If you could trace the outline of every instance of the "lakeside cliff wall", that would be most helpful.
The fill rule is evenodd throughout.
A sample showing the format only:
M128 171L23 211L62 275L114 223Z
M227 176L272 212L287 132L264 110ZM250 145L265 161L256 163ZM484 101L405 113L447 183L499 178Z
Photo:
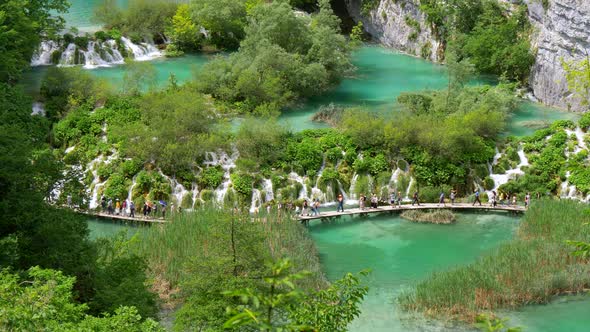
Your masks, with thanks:
M584 110L580 104L580 100L571 95L568 90L564 70L561 63L561 59L568 61L574 60L578 61L586 58L586 52L590 52L590 0L551 0L547 9L544 8L540 0L528 0L529 19L534 27L531 46L536 53L536 61L531 71L530 86L534 94L539 100L548 105L578 111Z
M351 17L356 21L362 21L365 31L382 44L412 55L419 56L435 62L440 62L442 58L442 53L441 43L436 39L434 34L428 23L426 23L426 16L420 9L418 4L411 0L380 0L378 5L371 11L369 15L363 15L362 10L362 0L345 0L348 11Z
M580 101L568 91L565 75L561 60L569 61L574 60L578 61L586 57L586 52L590 53L590 0L549 0L547 8L543 7L543 0L524 0L528 7L529 19L533 26L533 32L531 36L531 47L536 56L536 60L531 72L529 84L534 96L546 105L577 111L588 110L580 105ZM362 0L344 0L349 13L355 21L362 21L365 29L375 40L386 46L436 62L441 62L443 47L426 21L426 15L420 10L419 0L380 0L377 6L367 15L362 14ZM514 0L499 0L513 5Z

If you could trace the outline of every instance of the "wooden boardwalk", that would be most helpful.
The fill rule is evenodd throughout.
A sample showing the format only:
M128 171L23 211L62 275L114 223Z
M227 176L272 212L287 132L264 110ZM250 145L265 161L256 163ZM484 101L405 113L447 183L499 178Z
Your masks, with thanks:
M299 216L299 218L302 222L306 222L313 220L337 217L348 215L363 215L387 212L394 212L410 210L425 210L448 209L455 211L475 210L504 211L516 213L525 212L526 210L524 206L504 205L499 205L494 208L488 204L481 205L475 205L463 203L458 203L453 205L447 204L444 206L439 206L438 204L428 203L424 203L419 205L411 205L407 204L400 207L382 206L374 209L372 208L366 208L362 210L358 208L345 208L344 212L338 212L334 211L335 207L330 207L331 211L326 212L326 208L320 208L320 215L312 216Z
M80 212L86 215L98 218L116 220L127 221L131 221L139 223L153 223L160 224L165 223L168 221L164 219L154 218L149 217L144 218L143 215L136 215L136 217L131 217L124 215L120 215L104 213Z

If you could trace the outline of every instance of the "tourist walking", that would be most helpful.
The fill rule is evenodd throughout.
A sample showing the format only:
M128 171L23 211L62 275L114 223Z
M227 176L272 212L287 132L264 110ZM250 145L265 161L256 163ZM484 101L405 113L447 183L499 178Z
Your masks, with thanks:
M359 206L360 210L364 210L365 209L366 199L365 195L363 194L361 194L359 200Z
M402 208L401 207L402 196L401 191L398 191L397 196L397 203L398 207Z
M112 199L109 199L107 208L108 212L108 214L112 215L113 213L113 203Z
M479 189L476 189L475 194L475 199L473 203L473 205L474 207L476 203L479 203L479 206L483 205L482 204L480 198L480 194Z
M344 200L342 194L339 194L337 199L338 203L337 212L344 212L343 203L344 205Z
M134 218L135 216L135 205L133 201L132 200L129 204L130 212L130 217Z
M376 194L374 193L373 192L371 199L371 208L375 208L374 209L378 208L378 199Z
M124 200L122 204L122 213L120 214L125 215L127 214L127 200Z
M319 212L319 208L320 204L319 199L316 198L312 204L312 216L316 216L320 214Z
M309 216L309 212L308 209L309 207L308 202L309 201L305 200L304 199L303 204L301 215L304 216Z
M512 205L516 206L517 204L517 199L516 195L513 195L512 198Z
M396 197L395 192L392 192L390 195L390 203L392 208L396 207L395 206L396 201Z
M440 193L438 206L440 206L441 203L443 206L447 206L445 204L445 196L444 191Z
M529 207L530 205L530 201L531 197L530 192L527 192L526 196L525 197L525 209Z
M454 189L452 189L450 193L450 197L451 205L454 205L456 196L456 190Z
M419 195L418 191L415 191L413 195L412 207L414 204L418 204L416 205L420 206Z
M116 199L115 210L115 214L118 215L120 214L121 208L121 204L119 200L120 199Z
M495 191L492 191L491 204L494 209L497 205L497 195Z

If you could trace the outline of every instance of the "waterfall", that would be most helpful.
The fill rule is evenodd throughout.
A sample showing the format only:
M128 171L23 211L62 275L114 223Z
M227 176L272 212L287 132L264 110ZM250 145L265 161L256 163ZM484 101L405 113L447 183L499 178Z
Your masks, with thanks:
M136 182L137 175L135 175L132 179L132 184L129 189L128 192L127 200L130 202L133 200L133 190L137 183Z
M55 51L59 51L59 44L54 41L51 40L47 41L43 41L39 47L35 52L31 60L31 66L35 66L52 65L52 55Z
M516 168L507 170L504 174L494 174L491 167L489 176L494 182L494 189L487 191L489 197L491 197L493 191L497 191L501 185L505 184L511 179L519 175L523 175L524 173L521 168L525 166L529 166L529 162L524 151L522 147L517 151L520 161ZM498 160L502 157L502 153L501 154L497 149L491 166L495 165L497 164Z
M356 199L357 199L356 192L356 186L359 175L360 174L355 173L352 178L351 181L349 190L351 198Z
M194 210L195 205L198 198L198 192L199 194L198 188L196 183L192 183L192 204L191 209Z
M291 172L289 175L289 179L294 181L300 183L302 186L301 190L300 190L298 198L301 199L305 198L309 198L306 184L304 183L304 179L294 172Z
M261 194L260 190L256 189L253 189L252 194L252 198L250 210L249 209L250 213L254 213L258 211L258 210L261 205Z
M62 54L59 63L60 66L70 66L75 65L75 53L77 49L76 44L72 43L67 46L67 47L63 53Z
M215 199L218 204L223 204L224 199L227 192L231 183L230 175L232 169L236 167L235 163L238 159L239 155L238 151L233 146L233 151L231 156L228 156L226 152L220 151L216 152L206 152L205 156L206 158L204 162L205 165L210 167L219 166L224 170L224 180L222 184L214 190Z
M409 201L410 199L409 194L410 196L410 191L415 181L413 177L410 177L410 181L407 188L405 193L405 197L404 199L405 201Z
M272 181L269 179L264 179L263 184L263 189L265 193L265 201L268 202L274 200L274 196L273 189Z
M86 47L79 48L76 44L71 43L66 46L54 41L43 41L33 56L30 62L31 66L38 66L55 64L61 66L83 65L84 68L89 69L100 67L106 67L117 64L123 64L125 60L119 48L117 41L111 39L102 42L94 40L88 42ZM121 39L122 45L129 57L137 61L144 61L154 59L163 55L153 44L145 43L136 44L127 38L123 37Z
M126 48L132 52L135 61L144 61L151 60L158 57L162 56L162 54L154 45L146 43L135 44L125 37L121 37L121 40L124 44Z
M36 115L45 116L45 111L44 104L39 102L34 102L32 105L32 110L31 115Z

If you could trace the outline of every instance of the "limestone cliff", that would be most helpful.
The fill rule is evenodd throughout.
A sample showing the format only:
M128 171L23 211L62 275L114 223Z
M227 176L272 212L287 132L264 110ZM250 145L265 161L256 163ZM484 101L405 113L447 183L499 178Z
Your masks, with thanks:
M547 9L543 8L540 0L528 0L529 17L535 28L532 38L532 46L536 52L536 61L531 73L530 84L535 96L545 104L573 110L582 110L579 101L568 92L565 74L561 64L562 57L565 61L583 59L590 50L590 0L551 0Z
M420 56L436 62L440 62L442 53L441 43L437 41L431 28L426 21L426 17L424 13L420 11L419 6L412 0L379 0L379 4L375 8L371 10L369 15L363 15L361 5L361 0L345 0L348 11L355 21L362 21L365 30L375 39L386 46L394 48L412 55Z
M543 5L544 0L523 0L528 6L529 18L534 28L531 38L532 51L536 53L536 61L532 69L529 84L536 98L548 105L573 110L582 110L579 100L569 92L561 60L582 60L590 50L590 0L548 0L546 9ZM431 28L426 21L425 14L419 10L419 0L376 0L379 4L366 15L362 15L361 0L345 0L348 11L355 21L362 21L365 29L371 36L384 45L415 55L430 59L431 61L440 62L443 49L441 43L437 41ZM520 3L521 0L499 0L508 4Z

